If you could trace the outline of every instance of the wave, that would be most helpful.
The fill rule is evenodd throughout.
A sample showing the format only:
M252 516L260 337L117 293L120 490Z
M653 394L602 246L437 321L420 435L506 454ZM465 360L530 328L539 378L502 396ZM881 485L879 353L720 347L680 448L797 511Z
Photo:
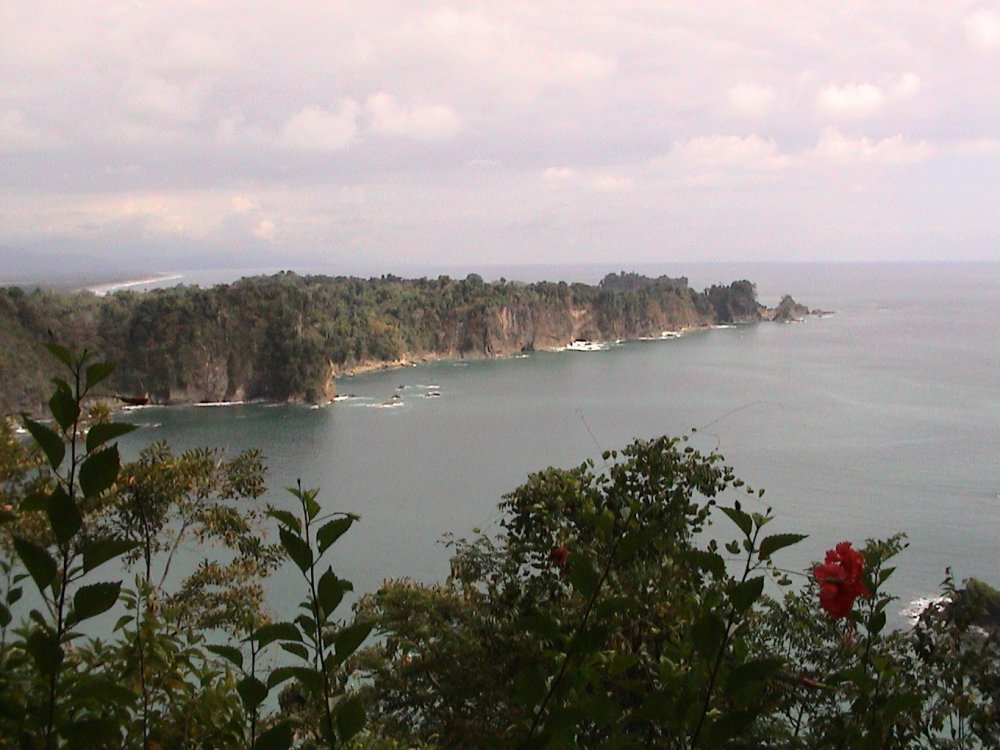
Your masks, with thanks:
M137 279L97 285L86 287L86 291L90 291L97 296L104 296L128 288L163 282L180 280L184 278L183 274L163 274Z
M950 603L951 599L948 595L941 595L936 597L918 597L907 604L899 613L908 620L911 627L916 625L920 618L928 609L938 607Z

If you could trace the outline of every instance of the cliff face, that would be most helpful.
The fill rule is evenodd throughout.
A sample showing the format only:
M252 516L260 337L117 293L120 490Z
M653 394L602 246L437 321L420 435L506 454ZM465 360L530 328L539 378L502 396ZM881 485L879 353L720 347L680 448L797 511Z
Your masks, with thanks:
M479 277L402 280L392 276L375 279L304 277L283 273L205 289L186 287L97 297L0 289L0 371L18 374L0 385L0 404L6 409L36 409L48 391L49 361L40 344L50 328L64 345L119 364L110 382L111 395L148 397L154 404L256 400L326 402L334 397L336 374L426 358L487 358L565 346L579 339L602 341L643 337L716 323L759 320L762 315L751 282L742 281L697 292L689 288L686 279L651 279L632 274L611 275L598 285L541 282L536 284L486 283Z

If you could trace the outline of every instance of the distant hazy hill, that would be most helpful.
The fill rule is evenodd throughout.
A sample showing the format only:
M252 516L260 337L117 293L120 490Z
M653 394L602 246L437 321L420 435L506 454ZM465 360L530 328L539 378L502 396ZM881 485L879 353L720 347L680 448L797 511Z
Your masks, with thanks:
M427 358L498 357L521 351L563 346L577 339L606 340L656 336L665 331L722 323L760 320L767 312L756 302L753 284L744 280L698 292L689 288L686 278L648 278L633 274L610 274L599 284L485 282L475 273L459 281L446 276L408 280L390 276L369 279L299 275L287 272L205 289L185 286L139 293L125 291L106 296L8 288L0 290L0 406L5 414L20 409L37 410L53 369L41 345L51 330L58 341L78 351L85 347L119 364L109 389L113 394L147 396L156 403L255 399L325 401L334 394L334 378L338 373Z

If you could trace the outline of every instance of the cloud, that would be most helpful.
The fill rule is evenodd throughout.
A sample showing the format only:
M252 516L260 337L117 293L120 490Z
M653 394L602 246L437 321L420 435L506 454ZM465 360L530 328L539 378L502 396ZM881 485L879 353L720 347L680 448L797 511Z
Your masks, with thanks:
M470 168L481 169L492 169L502 166L502 162L496 159L480 157L466 161L465 166Z
M818 97L818 104L821 111L825 114L835 118L861 118L868 117L876 113L883 105L885 96L881 88L869 83L850 83L841 85L832 84L821 91Z
M922 89L922 81L919 76L911 72L906 72L901 75L899 80L896 85L894 92L897 98L906 99L914 97Z
M194 122L199 118L203 104L211 89L207 81L198 81L182 85L169 82L159 77L143 76L134 76L123 84L123 94L132 113L143 120L169 124Z
M989 9L981 9L974 12L966 18L963 24L966 36L970 43L977 48L984 51L992 51L1000 49L1000 11Z
M981 139L964 140L953 144L953 149L956 153L964 155L987 156L993 156L1000 155L1000 139L992 138L979 138Z
M603 53L575 41L572 34L559 33L559 25L552 27L551 20L560 17L560 12L541 5L535 7L526 5L521 12L487 12L481 9L459 11L452 8L443 8L430 13L404 32L408 42L425 59L448 59L458 73L476 88L488 85L495 93L516 98L537 96L554 87L581 88L605 80L619 70L616 55ZM575 7L563 10L572 13Z
M914 141L900 134L880 140L872 140L866 137L854 139L845 136L834 128L827 128L821 134L815 147L804 152L803 156L808 160L815 160L846 165L858 163L869 163L889 165L897 165L912 164L924 161L932 154L932 147L925 141Z
M654 160L654 166L674 166L684 164L729 169L761 169L768 170L779 169L787 163L787 157L781 153L777 143L773 140L767 140L756 134L747 136L723 135L697 136L682 142L675 142L668 156Z
M586 183L588 188L594 192L605 193L620 193L630 191L633 187L634 182L630 176L612 173L605 173L591 176Z
M563 166L564 167L556 167L552 166L545 169L542 174L543 178L548 181L563 181L571 179L576 175L576 171L571 168Z
M244 213L259 207L250 199L241 195L236 195L231 198L231 203L234 213Z
M0 153L6 153L27 152L41 150L57 145L59 141L55 136L45 133L30 124L22 111L18 110L11 110L0 115Z
M281 132L280 143L284 148L300 151L338 151L346 149L354 143L358 128L357 121L361 110L356 102L350 99L343 99L336 112L329 112L319 107L311 106L299 110L286 121Z
M275 237L276 228L275 224L271 221L267 219L262 219L256 226L251 233L256 237L265 240L271 240Z
M450 138L461 130L461 121L453 109L443 105L422 105L406 106L399 103L394 96L384 92L379 92L368 97L365 108L371 118L371 128L374 132L384 135L408 138L416 140L440 140Z
M751 84L741 84L729 89L727 93L727 98L731 107L737 114L750 117L759 118L764 116L770 112L776 98L776 94L773 88Z

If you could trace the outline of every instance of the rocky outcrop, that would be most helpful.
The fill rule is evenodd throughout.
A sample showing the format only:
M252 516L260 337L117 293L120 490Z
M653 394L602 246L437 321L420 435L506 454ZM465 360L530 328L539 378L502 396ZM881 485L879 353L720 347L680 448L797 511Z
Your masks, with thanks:
M182 287L102 297L65 297L0 290L0 309L8 323L0 328L0 351L27 350L18 357L0 357L0 372L16 372L23 389L0 388L0 403L20 409L43 403L50 361L40 349L47 329L71 334L60 339L76 352L86 348L119 365L109 384L114 393L164 404L253 400L325 402L334 398L336 375L428 359L505 357L519 352L560 348L579 340L600 342L648 337L719 323L754 322L768 315L756 300L753 284L745 279L695 292L684 278L647 278L634 274L612 274L598 285L541 282L534 284L487 282L474 274L461 281L444 276L432 279L302 277L285 272L206 289ZM777 320L792 319L806 310L787 297L770 317ZM26 379L24 363L32 363Z

